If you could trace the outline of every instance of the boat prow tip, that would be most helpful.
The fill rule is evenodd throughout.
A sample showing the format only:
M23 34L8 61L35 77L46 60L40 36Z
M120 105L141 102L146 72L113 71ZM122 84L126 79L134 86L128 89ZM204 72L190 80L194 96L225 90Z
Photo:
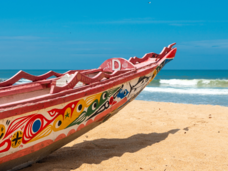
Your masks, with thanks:
M167 47L171 49L174 45L176 45L175 41L174 43L171 44Z
M177 49L178 48L174 48L167 54L166 59L173 59L175 56Z

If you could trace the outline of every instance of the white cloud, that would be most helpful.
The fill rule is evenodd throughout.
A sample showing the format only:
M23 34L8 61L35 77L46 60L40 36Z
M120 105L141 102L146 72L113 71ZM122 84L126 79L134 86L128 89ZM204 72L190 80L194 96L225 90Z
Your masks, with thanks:
M185 26L194 25L192 24L188 24L178 23L180 24L177 23L175 24L169 24L172 26L177 26L182 27L180 26Z
M101 41L66 41L67 44L117 44L122 42L115 42Z
M0 40L33 40L42 39L40 37L32 36L0 36Z
M168 24L174 26L183 26L195 24L209 23L224 22L228 22L228 20L220 21L216 21L198 20L156 20L152 18L133 18L129 19L124 19L112 21L105 21L81 22L77 22L74 24Z
M216 40L208 40L194 41L184 42L179 44L178 47L181 48L187 49L192 48L228 48L228 39L218 39Z

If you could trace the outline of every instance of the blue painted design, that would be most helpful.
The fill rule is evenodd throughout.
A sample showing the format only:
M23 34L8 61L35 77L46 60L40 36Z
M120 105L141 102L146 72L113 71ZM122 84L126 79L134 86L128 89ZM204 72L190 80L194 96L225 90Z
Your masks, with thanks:
M165 65L166 64L172 60L173 59L166 59L165 61Z
M122 99L127 96L128 92L129 93L127 89L121 89L117 95L117 97L121 98Z
M41 126L41 121L39 119L37 120L33 123L32 129L35 134L40 128Z

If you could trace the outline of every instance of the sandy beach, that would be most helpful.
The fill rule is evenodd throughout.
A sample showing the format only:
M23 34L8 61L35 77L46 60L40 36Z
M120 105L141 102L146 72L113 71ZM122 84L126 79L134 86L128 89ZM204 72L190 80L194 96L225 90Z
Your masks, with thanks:
M73 170L88 171L93 170L97 171L116 170L156 170L160 171L179 170L208 170L228 170L228 107L205 105L177 104L172 103L137 101L135 100L113 117L104 123L53 153L39 162L20 171L68 171Z

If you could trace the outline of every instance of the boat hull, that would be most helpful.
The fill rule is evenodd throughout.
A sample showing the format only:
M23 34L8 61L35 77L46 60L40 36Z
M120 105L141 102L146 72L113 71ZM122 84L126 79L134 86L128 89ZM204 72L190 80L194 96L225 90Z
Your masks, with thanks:
M97 126L115 114L136 97L143 89L147 85L151 82L157 73L156 68L153 71L145 75L126 82L117 86L111 87L107 90L78 99L32 112L4 119L0 121L0 129L3 128L0 144L0 170L16 170L32 164L33 163L43 158L49 154L73 140Z
M68 143L72 141L89 131L97 126L103 122L104 121L96 121L98 122L94 122L78 131L68 136L61 140L55 142L37 151L31 153L22 157L11 160L0 165L0 170L17 170L28 166L42 159L58 149Z

